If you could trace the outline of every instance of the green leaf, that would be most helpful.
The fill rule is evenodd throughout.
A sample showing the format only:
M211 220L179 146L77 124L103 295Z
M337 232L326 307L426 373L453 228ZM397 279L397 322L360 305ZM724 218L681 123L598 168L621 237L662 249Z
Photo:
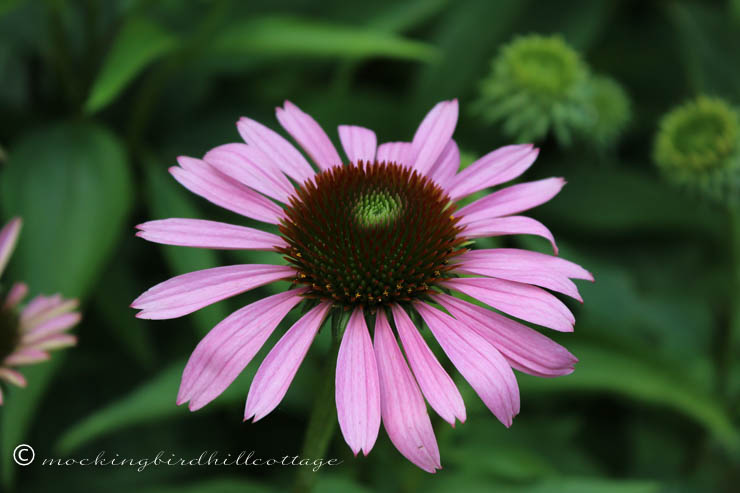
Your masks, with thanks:
M405 39L395 34L354 26L339 25L304 19L285 17L267 17L234 24L224 29L213 41L212 51L224 53L243 54L255 54L277 56L305 56L356 59L370 57L383 57L424 61L431 61L436 53L433 47L424 43Z
M131 181L124 151L116 138L103 128L88 124L59 124L26 136L11 151L7 168L0 178L0 202L6 216L22 216L24 224L18 247L11 261L11 277L26 281L33 292L60 293L67 297L86 297L100 273L115 244L131 204ZM12 449L22 441L43 395L62 356L56 354L50 364L39 365L26 371L29 388L9 393L2 415L2 440L0 448L4 470L2 481L7 486L12 482L16 469L10 462Z
M145 487L141 489L137 489L138 493L266 493L284 490L250 480L224 479L219 478L217 479L209 479L198 481L190 481L178 484L167 483L153 487Z
M132 80L151 63L170 52L177 44L176 38L159 26L150 20L141 18L131 18L120 30L110 50L107 54L101 70L93 85L85 105L85 112L94 113L113 101Z

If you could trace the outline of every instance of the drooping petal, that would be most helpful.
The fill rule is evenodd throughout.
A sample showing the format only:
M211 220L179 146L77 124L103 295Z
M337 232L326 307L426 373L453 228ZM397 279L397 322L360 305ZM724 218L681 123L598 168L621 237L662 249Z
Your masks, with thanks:
M325 318L331 306L331 302L323 302L311 310L300 319L287 331L270 352L260 366L250 387L246 403L244 419L247 420L253 417L253 422L258 421L273 410L280 402L285 395L296 373Z
M20 323L22 331L26 332L30 331L44 323L65 313L71 312L77 308L79 304L78 300L74 299L67 300L58 295L48 296L40 295L32 299L21 312L20 319Z
M463 400L452 379L443 368L428 346L404 309L395 303L392 307L393 318L407 358L416 379L429 405L446 421L454 426L456 417L461 423L466 421L466 413Z
M44 338L35 341L29 344L29 349L32 349L44 351L49 351L73 346L77 344L77 337L70 334L52 334Z
M78 312L72 312L59 315L36 326L27 331L23 336L23 343L28 344L53 334L65 331L79 323L81 319L81 314Z
M456 215L461 217L460 224L465 224L484 219L510 215L524 211L538 206L549 201L560 191L565 184L565 180L561 178L550 178L541 180L514 185L500 190L481 198L459 210Z
M530 167L537 157L539 149L533 148L531 144L504 146L487 154L456 175L447 190L452 200L457 200L473 193L511 180L519 176Z
M377 152L376 161L380 163L384 162L389 163L395 163L402 166L408 166L411 159L411 143L407 142L387 142L378 147Z
M338 420L343 436L355 455L361 450L366 455L370 452L377 438L381 420L378 375L376 360L362 308L358 307L353 311L348 323L338 352L335 383L335 395Z
M454 140L450 139L430 171L427 175L431 180L444 187L450 182L457 172L460 164L460 155L458 146Z
M199 248L253 250L274 251L276 247L283 247L287 245L282 237L253 228L212 221L196 219L172 218L168 219L151 221L138 225L137 235L149 241L164 244Z
M418 128L411 143L411 164L420 174L427 176L453 135L458 120L458 101L455 99L451 101L443 101L434 106L425 117Z
M28 292L28 287L25 283L19 282L13 285L7 295L2 305L2 309L9 309L14 308L24 299Z
M415 302L414 307L429 327L432 333L455 366L476 392L487 407L505 426L510 427L514 417L519 411L520 402L518 386L514 374L509 365L497 349L466 324L423 302Z
M374 337L374 346L378 369L381 399L381 412L383 425L391 441L403 456L423 470L432 473L441 468L439 450L423 397L402 355L384 312L380 309L377 313Z
M328 136L317 122L309 115L289 101L285 101L283 108L276 108L276 115L278 120L283 127L307 153L320 169L324 170L343 164L341 159Z
M301 184L313 177L315 173L312 167L299 151L283 137L276 132L258 122L243 116L237 124L238 131L247 144L261 150L266 161L257 163L266 166L272 166L280 170Z
M280 171L271 166L259 166L268 160L257 147L251 147L245 144L233 143L219 146L207 152L203 158L204 161L225 175L267 196L284 203L288 202L295 189L285 175Z
M358 126L340 125L338 128L339 137L346 155L351 163L356 163L361 160L366 163L374 163L377 145L377 138L373 131L363 127Z
M554 296L541 288L527 284L492 278L457 278L440 282L442 286L461 292L479 300L499 310L526 321L564 332L572 332L575 318L566 306Z
M177 399L178 406L190 400L189 409L195 411L203 407L221 394L245 368L284 318L302 299L305 289L296 289L273 295L250 304L233 313L218 324L202 339L191 355L184 370Z
M282 208L257 192L218 171L203 161L196 159L182 156L178 158L179 167L171 167L169 171L179 183L192 192L219 206L236 213L267 223L278 224L283 214Z
M537 220L523 216L509 216L507 217L497 217L479 220L466 224L463 235L467 238L477 238L506 235L525 234L540 236L550 241L555 255L559 253L553 236L549 229Z
M17 350L6 358L3 363L6 366L18 366L34 364L39 362L48 360L50 358L49 354L41 350L30 348Z
M14 385L21 387L25 387L27 384L25 377L17 371L9 368L0 368L0 379L4 380Z
M17 217L10 220L0 231L0 276L1 276L15 247L22 225L22 220Z
M295 276L295 270L287 266L248 264L219 267L192 272L172 278L149 289L135 300L131 306L142 311L137 314L137 318L154 319L164 319L180 317L221 300L278 280Z
M445 309L457 319L466 323L499 350L513 368L535 376L550 377L572 374L574 364L578 361L568 350L535 330L492 311L446 294L440 293L434 297Z

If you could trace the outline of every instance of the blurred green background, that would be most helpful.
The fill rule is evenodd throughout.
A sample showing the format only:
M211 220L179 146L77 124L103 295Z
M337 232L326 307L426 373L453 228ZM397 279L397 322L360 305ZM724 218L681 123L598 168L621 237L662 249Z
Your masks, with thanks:
M523 410L508 431L485 408L466 383L456 375L468 408L468 421L455 429L435 420L444 469L432 477L413 466L393 448L383 430L370 457L356 458L338 435L326 456L345 459L342 465L319 472L317 491L456 491L573 492L736 491L740 480L740 365L738 359L740 224L723 206L665 184L651 160L653 141L662 114L702 93L740 103L740 2L575 0L571 1L500 0L314 1L6 1L0 2L0 211L4 220L21 214L26 224L5 280L26 280L34 292L81 297L84 320L76 329L80 344L25 372L30 386L11 390L0 412L0 491L214 492L285 491L295 480L296 468L151 467L139 474L133 468L17 467L10 454L18 443L31 443L38 457L94 457L99 451L134 458L153 457L159 450L194 458L204 450L278 457L299 454L329 336L322 332L279 409L257 424L242 424L243 405L252 375L281 330L225 394L196 414L174 404L181 371L198 340L229 312L281 287L268 287L217 304L180 320L152 322L136 319L128 304L145 289L176 274L231 263L280 261L273 254L206 251L150 244L134 237L134 225L149 219L192 217L248 223L185 191L165 172L179 154L197 156L222 143L239 141L234 123L244 114L277 129L273 110L287 98L315 116L337 144L336 125L346 123L374 128L380 141L409 140L425 112L441 99L459 97L462 112L455 137L468 161L511 140L475 110L481 85L502 45L525 33L560 34L594 71L618 81L632 101L632 118L624 133L605 149L579 140L566 147L551 136L540 140L541 155L524 180L563 175L569 183L556 199L532 212L554 232L563 255L593 271L598 282L581 286L585 304L570 304L577 316L576 333L555 337L580 359L572 376L544 380L519 374ZM516 237L489 243L548 250L543 241Z

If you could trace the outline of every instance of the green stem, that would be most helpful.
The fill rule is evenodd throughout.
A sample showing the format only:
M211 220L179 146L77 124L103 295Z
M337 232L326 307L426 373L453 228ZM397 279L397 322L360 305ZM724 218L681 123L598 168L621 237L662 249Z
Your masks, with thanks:
M337 426L337 418L334 394L335 384L335 370L341 332L343 325L344 314L340 309L332 314L331 320L332 340L321 377L320 387L317 392L304 440L301 458L311 460L324 458ZM318 474L308 467L301 467L298 471L294 487L294 493L308 493L312 491L315 485Z

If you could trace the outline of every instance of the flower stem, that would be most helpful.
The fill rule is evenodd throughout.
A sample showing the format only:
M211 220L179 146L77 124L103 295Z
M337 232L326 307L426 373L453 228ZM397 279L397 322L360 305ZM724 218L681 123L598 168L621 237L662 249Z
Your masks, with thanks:
M332 340L322 373L320 386L317 390L316 396L304 439L304 443L301 455L301 459L323 459L337 426L337 418L334 394L335 384L335 368L344 316L341 310L336 310L331 317ZM298 471L293 491L297 493L308 493L312 491L315 485L318 473L313 471L311 467L300 467Z

